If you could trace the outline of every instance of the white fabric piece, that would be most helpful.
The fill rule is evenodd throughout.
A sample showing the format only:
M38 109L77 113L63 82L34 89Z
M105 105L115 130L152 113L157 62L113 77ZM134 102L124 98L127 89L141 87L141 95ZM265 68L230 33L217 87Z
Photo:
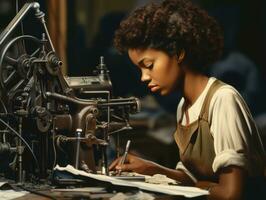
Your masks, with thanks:
M109 199L112 200L152 200L156 198L153 195L140 191L137 193L132 195L126 194L120 192L116 194L116 195Z
M260 162L247 163L251 161L249 158L253 157L254 152L263 152L262 142L258 140L258 132L253 119L247 107L239 93L230 85L226 85L219 88L215 93L210 101L209 114L210 131L214 139L214 148L216 156L212 168L215 173L219 168L234 165L243 167L247 169L252 177L253 176L259 173L254 166L258 166ZM204 90L192 106L188 109L188 113L190 121L189 124L197 120L203 103L209 89L212 84L216 79L211 76ZM182 107L184 103L184 98L182 98L177 109L177 122L179 122L182 114ZM185 116L180 124L185 125L187 124ZM255 146L250 144L252 140L260 145Z
M159 174L154 174L154 175L149 177L145 177L145 182L148 183L157 184L172 185L177 185L181 183L177 181L166 176L167 175Z

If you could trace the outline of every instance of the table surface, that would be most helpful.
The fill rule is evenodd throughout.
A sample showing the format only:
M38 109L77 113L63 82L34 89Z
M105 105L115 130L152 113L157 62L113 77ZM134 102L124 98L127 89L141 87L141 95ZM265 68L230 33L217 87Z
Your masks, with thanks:
M104 194L92 195L72 193L72 192L57 193L53 192L43 192L44 194L48 194L54 198L54 199L61 200L68 200L72 199L79 200L107 200L114 196L115 194L108 193ZM155 198L155 200L185 200L189 199L194 200L203 200L207 199L205 197L187 198L180 196L175 196L156 194L157 195L152 194ZM46 197L30 193L22 197L17 198L14 200L45 200L52 199L47 197Z
M88 186L74 187L73 186L61 188L46 184L37 184L29 183L21 185L9 180L5 180L1 179L2 182L6 182L6 189L14 189L15 191L20 190L28 191L29 193L23 196L15 199L18 200L46 200L50 199L65 200L75 199L76 200L89 200L93 199L102 200L107 200L114 196L119 192L120 192L126 195L131 196L135 194L141 190L125 187L115 187L110 185L106 187L102 185L103 186L86 187ZM158 193L149 192L143 191L146 193L150 194L155 197L155 200L184 200L189 199L198 200L202 200L206 199L206 196L203 196L195 198L187 198L183 196L175 196Z

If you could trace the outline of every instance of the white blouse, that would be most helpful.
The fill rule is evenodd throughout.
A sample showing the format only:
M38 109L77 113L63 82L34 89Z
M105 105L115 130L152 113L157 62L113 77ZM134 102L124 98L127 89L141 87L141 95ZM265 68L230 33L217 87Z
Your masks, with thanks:
M209 112L209 116L208 120L210 124L210 130L214 140L214 150L216 155L212 167L215 173L219 168L233 165L243 167L248 170L250 176L254 176L260 173L257 169L263 159L264 151L262 143L253 119L248 108L240 94L230 85L224 85L215 92L210 102ZM202 105L209 89L212 84L216 79L211 76L204 90L192 106L188 109L188 113L190 121L189 123L192 123L198 119ZM184 98L182 98L179 103L177 110L177 122L179 122L182 114L182 107L184 103ZM196 183L195 178L185 167L180 161L175 168L184 170ZM181 124L186 126L186 117L183 117ZM259 159L253 159L255 152L259 152L257 156ZM255 145L250 142L254 141Z

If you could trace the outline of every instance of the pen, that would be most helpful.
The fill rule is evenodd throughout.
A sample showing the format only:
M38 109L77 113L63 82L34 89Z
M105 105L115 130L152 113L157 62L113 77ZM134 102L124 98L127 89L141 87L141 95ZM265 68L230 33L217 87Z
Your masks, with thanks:
M120 166L123 165L126 159L128 152L130 146L131 140L128 140L126 146L125 151L121 159L119 164ZM118 172L119 176L120 175L122 171L121 168Z

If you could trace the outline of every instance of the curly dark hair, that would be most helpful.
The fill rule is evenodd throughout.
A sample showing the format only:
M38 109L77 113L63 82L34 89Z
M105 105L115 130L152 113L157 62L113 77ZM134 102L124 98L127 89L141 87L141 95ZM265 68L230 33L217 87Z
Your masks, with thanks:
M206 70L207 66L218 60L222 53L223 47L223 34L221 28L215 20L207 14L207 12L187 0L166 0L159 4L151 3L139 8L134 11L125 19L121 23L115 34L114 43L119 52L124 53L129 49L140 48L152 48L166 52L169 56L178 55L181 49L185 50L185 63L189 64L191 68L195 67L196 70Z

